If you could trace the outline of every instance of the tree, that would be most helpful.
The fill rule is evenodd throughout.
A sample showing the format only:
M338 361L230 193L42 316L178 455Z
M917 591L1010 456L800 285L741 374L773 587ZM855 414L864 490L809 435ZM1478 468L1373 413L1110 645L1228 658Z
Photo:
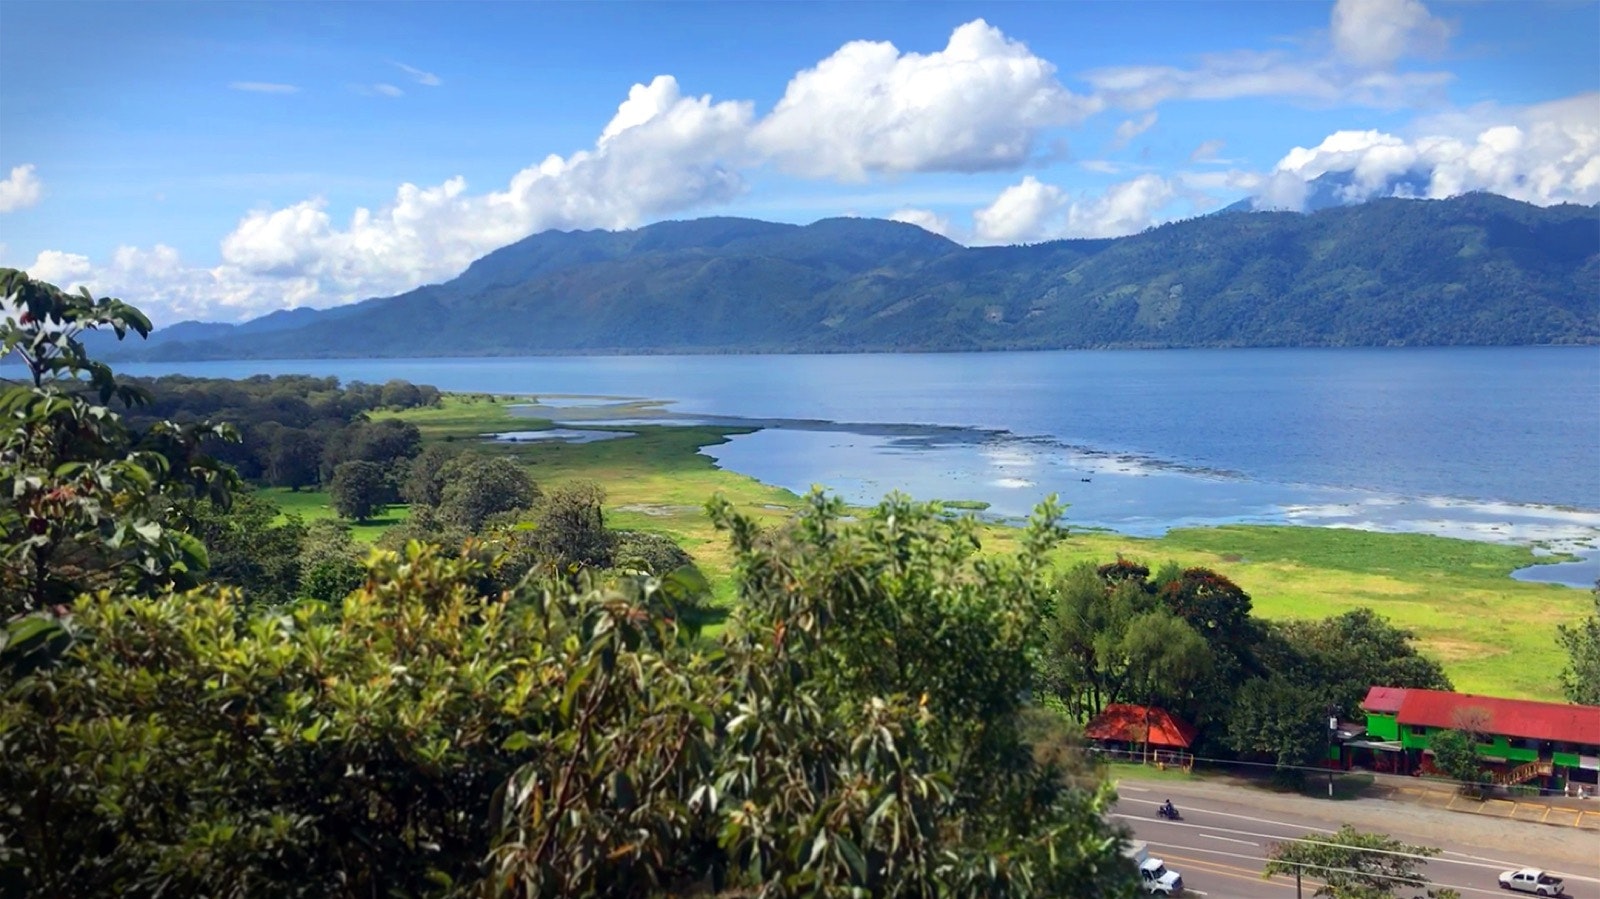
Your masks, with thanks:
M1425 888L1429 882L1418 870L1423 860L1439 853L1437 848L1406 844L1384 834L1362 832L1344 824L1336 834L1311 833L1297 840L1273 844L1262 876L1284 875L1295 876L1298 886L1302 875L1316 878L1323 883L1312 895L1344 899L1377 899L1400 895L1399 891ZM1427 889L1426 895L1432 899L1456 899L1455 891L1447 889Z
M1449 691L1454 688L1439 663L1419 653L1412 632L1393 626L1388 620L1370 609L1359 609L1317 621L1274 622L1270 628L1298 657L1295 663L1306 667L1295 677L1301 684L1323 688L1342 716L1355 719L1360 714L1360 703L1372 686L1406 687Z
M1563 689L1568 701L1589 705L1600 705L1600 580L1597 581L1592 593L1594 608L1592 615L1570 625L1557 625L1557 639L1568 654L1568 664L1562 674Z
M1132 899L1132 871L1118 856L1124 838L1105 821L1110 789L1070 785L1021 738L1056 508L1041 510L1016 556L978 559L975 528L898 498L850 522L838 501L816 496L794 526L770 534L718 503L715 520L734 535L742 603L714 653L684 644L648 577L599 588L581 578L483 591L495 561L479 547L450 557L422 544L372 557L360 588L338 602L259 610L229 589L86 597L73 621L84 635L63 661L6 681L0 701L0 884L24 896L154 895L628 897L726 890L770 897L984 895Z
M230 439L237 435L228 427L158 421L135 431L111 405L113 399L125 409L148 403L148 393L116 379L108 365L90 359L79 337L86 331L109 327L120 339L130 332L147 336L151 324L139 310L115 298L94 298L85 289L74 295L12 269L0 269L0 292L7 315L0 327L0 358L16 355L26 368L26 382L8 382L0 397L0 415L6 422L0 450L0 616L69 604L84 591L122 585L155 588L169 583L188 584L207 566L203 545L169 522L173 504L198 495L226 505L237 478L199 450L204 438Z
M1314 763L1326 750L1328 734L1323 711L1327 706L1322 694L1314 688L1293 682L1279 673L1266 678L1254 678L1246 682L1235 695L1227 735L1228 744L1236 751L1247 754L1272 757L1281 775L1295 778L1301 767Z
M400 488L400 497L412 505L437 506L441 500L448 474L447 465L454 459L463 454L445 444L432 444L427 446L409 463L406 476L402 481Z
M499 514L527 509L535 504L541 494L524 467L515 460L504 456L463 456L449 461L440 469L444 485L439 495L436 513L442 523L463 528L470 533L478 532L490 518Z
M383 467L374 462L358 461L341 462L335 470L329 489L331 503L340 516L363 522L383 513L387 505L390 486Z
M319 472L319 463L323 450L323 442L315 433L291 427L277 429L271 440L268 451L267 480L272 486L287 487L294 491L317 484Z
M558 486L543 495L532 515L532 529L520 532L518 541L523 545L524 572L536 567L553 574L571 574L580 570L605 568L611 565L611 537L605 527L603 510L604 490L593 482L576 482Z
M180 510L185 528L205 545L209 557L208 580L214 583L242 588L251 601L276 605L285 604L299 595L301 577L299 559L307 534L306 525L295 515L280 523L281 513L275 504L249 489L235 493L231 504L225 509L205 501L185 503Z
M311 522L307 527L301 550L295 561L299 574L299 595L329 603L335 603L361 586L365 576L361 562L365 554L353 539L349 524L342 519L326 518Z
M398 409L411 408L422 404L422 395L420 389L415 385L407 381L398 379L391 379L384 384L381 391L381 402L383 406Z
M1474 736L1459 730L1438 731L1430 738L1429 746L1433 754L1433 767L1446 776L1460 782L1460 791L1467 796L1481 797L1485 785L1491 782L1490 776L1479 763L1474 746L1476 741Z
M1068 709L1081 719L1091 718L1109 704L1126 701L1152 702L1158 699L1182 699L1190 695L1190 687L1210 671L1213 657L1205 641L1184 621L1174 616L1146 586L1142 577L1128 576L1126 569L1115 565L1098 568L1086 563L1073 568L1053 584L1053 618L1046 623L1046 639L1040 665L1042 686L1059 696Z

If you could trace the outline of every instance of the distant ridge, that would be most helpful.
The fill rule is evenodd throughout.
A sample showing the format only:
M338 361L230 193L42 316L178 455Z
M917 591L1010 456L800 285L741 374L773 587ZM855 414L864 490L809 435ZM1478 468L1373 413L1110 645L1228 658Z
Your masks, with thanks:
M493 252L449 282L326 311L293 310L235 326L186 322L157 332L149 345L112 347L121 358L194 359L633 353L910 351L1122 347L1518 345L1600 343L1600 206L1537 207L1492 194L1471 194L1446 200L1383 199L1309 213L1262 212L1213 214L1117 239L1065 240L1026 246L967 248L909 224L871 219L826 219L804 227L728 217L665 222L629 231L543 232Z

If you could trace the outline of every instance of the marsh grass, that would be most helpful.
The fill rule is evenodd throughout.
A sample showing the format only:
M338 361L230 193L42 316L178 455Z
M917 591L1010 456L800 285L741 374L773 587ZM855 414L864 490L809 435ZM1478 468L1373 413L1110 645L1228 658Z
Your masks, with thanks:
M1184 567L1206 566L1226 574L1251 594L1256 614L1266 619L1311 619L1369 607L1416 634L1423 649L1442 663L1458 691L1559 701L1559 676L1566 659L1554 640L1555 625L1580 619L1589 605L1587 590L1511 580L1510 571L1531 563L1562 561L1562 557L1535 557L1531 549L1434 536L1288 526L1229 526L1175 530L1158 539L1142 539L1100 530L1073 531L1056 554L1062 569L1083 560L1100 564L1122 555L1156 568L1170 560ZM440 407L398 414L421 427L426 441L449 440L520 458L542 485L590 479L605 487L609 525L670 535L691 553L714 586L714 602L725 606L734 602L733 561L725 536L717 533L703 512L706 500L719 492L755 519L776 524L791 515L802 499L795 494L719 468L698 448L723 442L744 430L703 426L628 426L635 437L584 444L484 442L479 435L508 430L536 430L551 426L548 421L511 414L515 400L450 397ZM1018 529L988 523L982 528L986 552L1017 550ZM293 504L326 503L325 494L276 494Z

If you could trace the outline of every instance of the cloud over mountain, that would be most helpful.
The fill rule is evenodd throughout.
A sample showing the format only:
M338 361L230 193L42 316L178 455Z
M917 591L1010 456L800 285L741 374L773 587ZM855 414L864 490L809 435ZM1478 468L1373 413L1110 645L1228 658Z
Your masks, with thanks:
M774 110L754 128L752 145L787 170L808 176L858 180L876 172L975 171L1014 168L1035 153L1041 130L1080 119L1097 109L1096 101L1072 94L1055 78L1055 66L1031 53L1026 46L979 19L957 27L943 50L925 54L902 52L889 42L854 41L792 79Z

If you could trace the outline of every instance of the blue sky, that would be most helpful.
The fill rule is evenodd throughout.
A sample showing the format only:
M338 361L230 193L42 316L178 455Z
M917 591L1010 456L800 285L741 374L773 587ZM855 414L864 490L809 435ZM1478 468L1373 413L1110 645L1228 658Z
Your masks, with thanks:
M834 215L895 216L973 244L1121 235L1251 197L1260 208L1299 208L1310 180L1329 171L1349 174L1351 200L1389 193L1401 173L1436 197L1487 189L1537 203L1600 202L1600 2L1336 2L788 3L42 4L9 0L0 7L0 263L137 302L162 324L185 318L238 320L297 305L330 306L449 278L487 251L546 228L625 228L665 219L724 214L803 223Z

